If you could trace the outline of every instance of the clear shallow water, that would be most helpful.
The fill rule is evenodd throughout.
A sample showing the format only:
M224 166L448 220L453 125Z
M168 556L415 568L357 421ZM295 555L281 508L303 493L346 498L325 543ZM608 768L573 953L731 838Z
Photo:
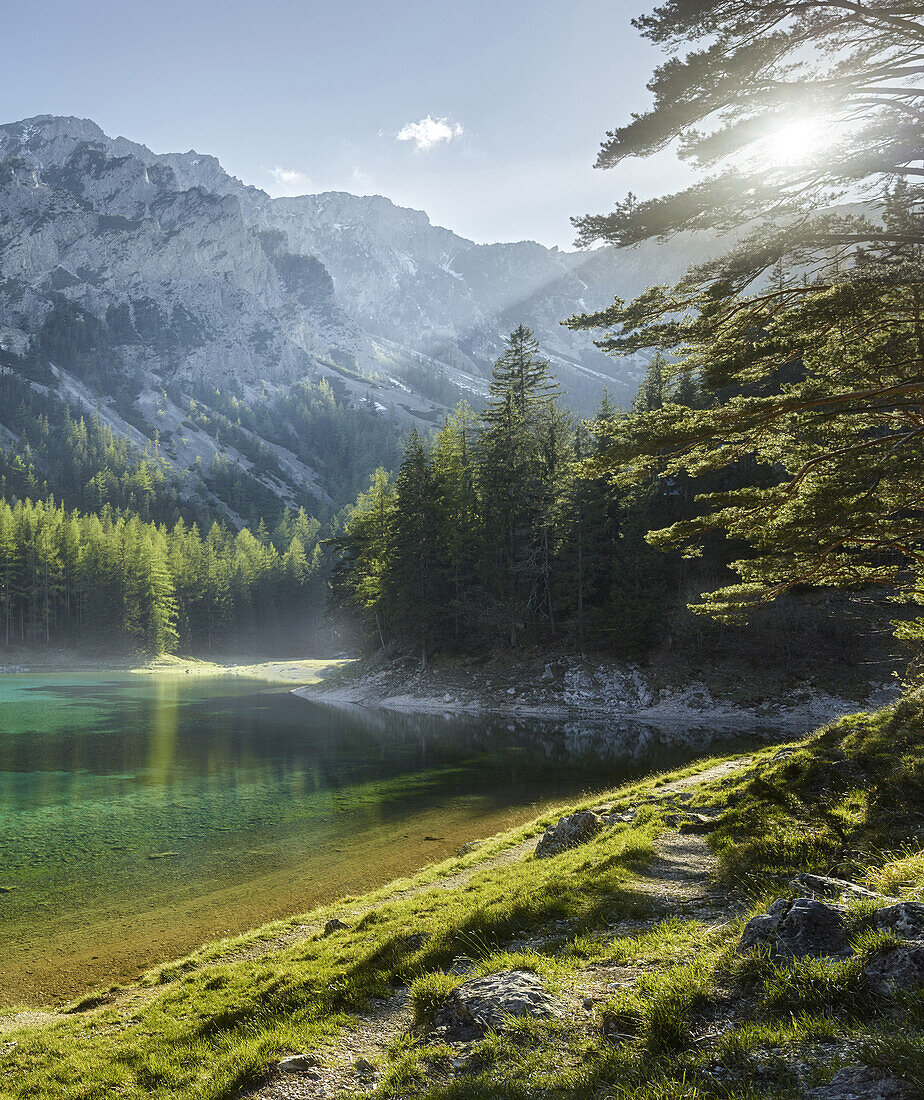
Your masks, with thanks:
M465 841L517 823L551 802L696 757L709 743L704 733L694 747L672 745L672 737L649 728L580 723L546 723L335 709L307 702L259 681L177 675L0 675L0 1001L52 999L99 983L131 976L149 963L187 951L209 937L238 931L343 893L355 893L455 851Z

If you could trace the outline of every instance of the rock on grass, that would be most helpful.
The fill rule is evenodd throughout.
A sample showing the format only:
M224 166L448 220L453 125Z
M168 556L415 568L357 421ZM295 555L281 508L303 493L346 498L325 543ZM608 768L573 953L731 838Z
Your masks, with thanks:
M511 970L469 980L454 989L437 1015L435 1021L437 1027L451 1041L481 1037L487 1030L502 1030L511 1016L539 1019L562 1016L562 1004L547 991L542 982L534 973L524 970Z
M827 1084L811 1090L807 1095L815 1100L912 1100L912 1092L903 1082L879 1070L863 1066L851 1066L843 1069Z
M561 818L556 824L548 827L538 844L535 853L537 858L551 857L569 849L588 842L601 832L606 826L604 819L593 811L584 810Z
M773 957L794 958L805 956L821 957L849 955L850 949L847 939L843 907L808 898L798 898L791 900L780 898L773 902L766 913L753 918L746 926L738 946L738 954L760 947L767 948Z
M874 991L884 996L891 996L901 992L916 992L924 988L924 943L919 943L903 947L895 947L880 954L865 967L864 973Z

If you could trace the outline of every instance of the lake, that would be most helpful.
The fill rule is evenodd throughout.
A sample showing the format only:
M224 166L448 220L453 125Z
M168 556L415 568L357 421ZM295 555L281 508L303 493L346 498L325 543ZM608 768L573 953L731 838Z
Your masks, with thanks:
M57 1001L94 986L129 979L156 961L182 955L202 942L296 913L343 894L359 893L455 852L462 843L523 822L551 803L700 756L709 739L706 733L684 748L654 729L622 724L524 721L335 708L305 701L263 681L193 675L73 674L0 674L0 1003Z

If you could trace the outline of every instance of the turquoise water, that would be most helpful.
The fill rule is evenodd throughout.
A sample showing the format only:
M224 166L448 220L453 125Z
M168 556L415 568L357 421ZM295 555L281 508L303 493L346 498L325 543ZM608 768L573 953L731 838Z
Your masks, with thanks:
M0 958L10 976L0 1000L60 993L186 950L214 935L237 931L344 892L356 892L456 850L462 842L523 820L539 805L692 758L703 748L677 748L655 730L599 724L553 724L340 710L313 704L259 681L198 676L60 675L0 675Z

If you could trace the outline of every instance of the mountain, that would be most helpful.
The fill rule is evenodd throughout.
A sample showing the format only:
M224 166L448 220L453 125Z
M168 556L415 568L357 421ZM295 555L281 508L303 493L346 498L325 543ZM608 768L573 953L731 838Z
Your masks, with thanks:
M125 138L110 138L89 119L42 116L0 127L0 368L34 392L55 396L76 412L96 409L113 432L157 453L234 520L242 514L226 492L216 498L217 468L230 466L268 495L288 504L340 505L353 492L360 470L342 477L344 431L379 440L357 463L393 460L396 439L409 424L432 425L463 395L480 401L505 335L521 321L532 327L577 411L592 409L605 383L619 401L631 398L643 363L613 361L599 352L588 336L563 329L562 318L678 276L703 249L691 240L621 252L609 249L570 253L531 242L479 245L431 223L425 213L396 206L386 198L334 193L275 199L227 174L215 158L194 152L159 154ZM12 408L0 408L0 437L18 437ZM315 401L342 410L334 423Z

